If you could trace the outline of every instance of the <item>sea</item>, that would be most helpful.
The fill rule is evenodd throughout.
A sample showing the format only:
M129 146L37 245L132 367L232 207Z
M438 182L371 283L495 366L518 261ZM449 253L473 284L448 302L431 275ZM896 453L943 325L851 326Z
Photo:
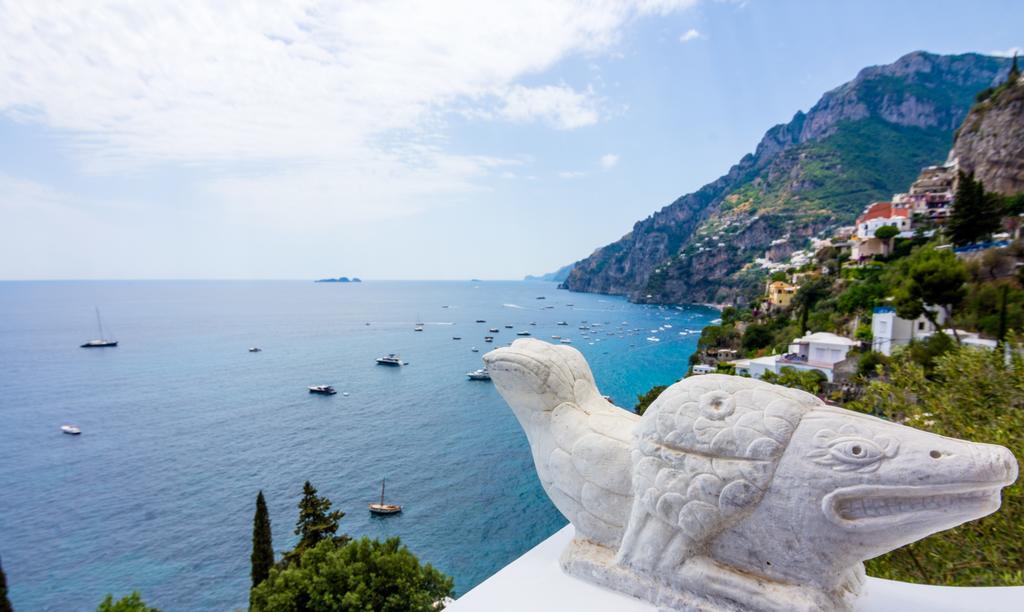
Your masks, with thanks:
M566 292L546 282L407 282L317 283L297 281L0 282L0 557L15 610L94 610L108 592L118 597L138 590L149 605L168 610L244 610L248 600L252 520L257 492L264 491L272 520L274 548L279 554L295 545L296 506L306 479L345 513L338 530L356 537L399 538L421 559L454 577L457 594L466 592L563 526L566 522L541 490L522 429L491 383L466 379L488 350L509 344L520 330L553 343L566 336L588 359L602 393L628 409L654 384L670 384L684 375L701 329L719 315L711 308L636 305L619 298ZM401 515L379 518L367 513L386 477L386 501L405 506ZM117 348L83 349L78 345L97 336L97 307L107 336L119 340ZM377 366L375 358L397 352L408 365L400 368ZM308 385L333 384L337 396L311 395ZM80 426L80 436L62 435L62 423Z

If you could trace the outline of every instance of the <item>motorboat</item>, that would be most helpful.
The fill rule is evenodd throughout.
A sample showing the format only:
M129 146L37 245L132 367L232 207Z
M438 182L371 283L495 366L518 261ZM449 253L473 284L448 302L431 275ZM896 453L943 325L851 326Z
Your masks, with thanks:
M467 377L469 380L484 381L490 381L491 377L489 373L486 368L481 368L467 373Z
M559 326L566 326L569 324L565 321L560 321L556 323Z
M557 340L561 338L561 336L559 335L552 335L551 338Z
M474 346L475 347L471 347L471 351L475 353L479 352L479 350L478 348Z
M501 331L497 328L490 328L488 331L491 333L498 333Z
M404 365L399 355L392 353L386 356L375 359L378 365L391 366L400 366Z
M492 343L494 339L493 336L485 336L483 340L487 343Z
M328 395L333 395L337 393L333 387L329 385L317 385L308 387L309 393L313 394Z
M81 431L79 427L69 424L65 424L60 427L61 432L65 434L72 435L80 435Z
M455 340L461 340L461 337L459 336L453 336L452 339Z
M384 504L385 478L382 483L379 503L372 503L368 504L368 508L371 514L380 515L392 515L402 512L402 506L394 504Z
M570 338L562 338L560 341L561 344L572 344L572 342Z
M526 331L520 331L515 335L520 336L530 336L531 334L530 332Z
M486 323L486 320L478 319L474 322L479 323Z
M261 352L262 350L261 348L257 347L250 347L248 350L248 352L253 353Z
M507 329L511 329L514 327L511 325L505 325L504 327Z

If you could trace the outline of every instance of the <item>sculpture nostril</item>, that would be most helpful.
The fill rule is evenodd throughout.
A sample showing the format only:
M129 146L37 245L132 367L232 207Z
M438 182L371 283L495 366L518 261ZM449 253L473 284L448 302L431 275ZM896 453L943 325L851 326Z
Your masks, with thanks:
M936 450L932 450L929 454L933 459L938 459L942 456L941 452Z

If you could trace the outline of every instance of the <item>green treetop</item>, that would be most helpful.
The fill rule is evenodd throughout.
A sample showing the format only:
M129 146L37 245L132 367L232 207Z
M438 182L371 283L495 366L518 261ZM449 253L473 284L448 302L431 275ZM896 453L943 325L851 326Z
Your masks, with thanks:
M98 607L96 612L161 612L156 608L152 608L146 605L142 600L139 592L134 592L115 602L112 595L108 594Z
M951 214L947 226L947 230L954 245L960 246L973 243L989 236L1000 229L1004 206L1002 200L993 194L986 192L981 182L976 180L973 173L965 174L961 171L959 175L957 188Z
M256 501L256 509L253 521L251 564L251 571L252 587L254 588L266 579L274 562L274 555L272 541L271 524L263 492L259 491Z
M938 328L942 328L937 319L936 306L944 311L947 322L951 322L953 312L963 301L967 293L965 284L969 277L964 266L949 249L939 250L929 246L916 248L909 256L898 261L890 271L888 280L893 288L894 304L898 317L913 320L923 315Z
M301 536L300 540L294 552L300 553L317 545L320 541L334 536L340 520L345 514L341 511L330 511L331 501L325 496L317 496L317 489L307 480L304 485L303 496L298 505L299 511L299 516L294 533Z
M430 565L421 565L416 557L395 538L382 542L363 539L342 544L332 539L325 539L306 551L298 561L287 566L273 568L268 578L253 590L251 611L297 612L301 610L374 611L382 612L433 611L443 609L443 600L453 594L453 580Z

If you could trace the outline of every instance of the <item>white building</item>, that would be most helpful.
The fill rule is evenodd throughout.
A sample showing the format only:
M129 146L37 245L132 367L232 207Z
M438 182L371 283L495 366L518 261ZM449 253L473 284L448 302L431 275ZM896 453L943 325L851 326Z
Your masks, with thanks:
M912 321L898 317L894 308L887 306L875 308L872 315L872 350L887 356L891 355L893 347L907 344L912 340L925 338L935 332L936 327L923 315ZM944 320L944 311L938 310L936 314L940 325Z
M848 352L859 344L857 341L827 332L808 333L803 337L795 339L789 346L786 355L773 355L751 359L742 359L731 362L738 375L747 375L753 378L762 378L767 370L779 375L786 366L801 371L819 370L830 382L834 381L834 371L837 364L847 359Z
M924 340L936 333L937 327L923 315L912 321L898 317L893 307L875 307L872 317L872 349L887 356L891 355L893 348L909 344L913 340ZM982 338L978 333L957 329L956 333L963 345L990 349L995 348L998 343L994 340ZM931 307L935 311L938 324L942 325L945 320L944 310ZM945 328L942 332L954 338L953 331Z

